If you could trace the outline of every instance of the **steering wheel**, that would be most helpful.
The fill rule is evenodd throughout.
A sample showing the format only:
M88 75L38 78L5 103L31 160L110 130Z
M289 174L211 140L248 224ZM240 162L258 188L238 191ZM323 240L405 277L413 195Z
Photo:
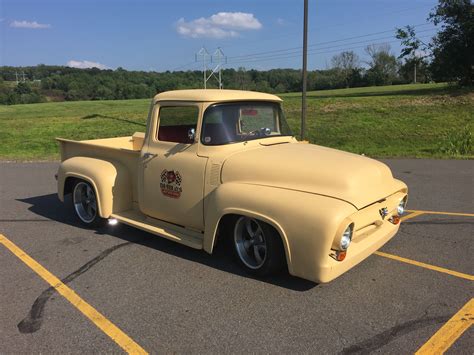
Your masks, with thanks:
M262 127L262 128L251 131L246 135L249 136L255 136L259 137L263 136L267 136L271 134L271 132L270 128L264 127Z

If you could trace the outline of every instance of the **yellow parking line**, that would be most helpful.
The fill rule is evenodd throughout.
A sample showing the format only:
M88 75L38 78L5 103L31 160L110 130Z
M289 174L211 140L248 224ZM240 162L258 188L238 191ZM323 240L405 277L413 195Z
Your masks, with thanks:
M474 324L474 298L473 298L465 305L446 323L416 352L417 355L434 354L441 354L448 350L451 346L470 326Z
M407 210L407 212L410 212L424 214L446 215L459 216L474 217L474 214L472 213L465 213L449 212L433 211L415 210Z
M424 213L420 211L416 211L402 217L401 218L400 220L402 221L406 221L407 220L423 214L424 214Z
M8 239L4 235L0 234L0 244L2 244L30 268L35 272L49 284L60 294L65 298L91 321L101 330L119 345L122 349L131 354L147 354L147 352L116 326L100 313L85 301L77 294L60 280L32 258L21 249Z
M376 251L375 254L384 257L402 262L417 266L439 272L466 279L474 282L474 275L465 274L460 272L454 271L440 267L424 263L394 255L379 251Z

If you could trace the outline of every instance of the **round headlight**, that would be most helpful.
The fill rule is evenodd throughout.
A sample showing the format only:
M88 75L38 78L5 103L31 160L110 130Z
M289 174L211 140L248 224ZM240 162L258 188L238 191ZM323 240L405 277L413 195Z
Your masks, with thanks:
M340 248L343 250L347 250L350 244L352 239L353 229L353 224L350 224L343 233L341 239L340 244Z
M406 203L407 201L405 197L404 199L402 199L397 207L397 213L399 216L403 215L404 211L405 211Z

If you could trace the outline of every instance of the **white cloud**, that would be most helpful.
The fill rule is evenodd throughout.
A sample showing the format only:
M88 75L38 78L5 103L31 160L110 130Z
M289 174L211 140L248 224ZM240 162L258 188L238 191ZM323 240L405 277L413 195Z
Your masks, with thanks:
M276 22L279 26L283 26L286 25L287 22L283 19L281 18L277 18Z
M15 20L10 23L10 27L17 28L36 29L46 29L51 28L51 24L42 24L35 21L31 21L33 22L23 20L21 21Z
M81 61L71 60L67 62L67 66L69 67L83 69L91 68L106 69L110 69L109 67L103 64L96 62L89 61L85 60Z
M263 27L258 19L251 13L233 12L220 12L207 18L202 17L188 22L183 18L179 19L177 23L177 32L182 36L194 38L214 38L239 37L239 31L252 30L257 30Z

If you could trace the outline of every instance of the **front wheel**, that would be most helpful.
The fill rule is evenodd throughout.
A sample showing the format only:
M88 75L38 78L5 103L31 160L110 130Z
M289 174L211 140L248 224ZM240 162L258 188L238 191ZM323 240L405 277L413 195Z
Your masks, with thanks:
M105 219L101 218L98 212L98 206L96 193L94 189L91 184L85 181L79 180L75 182L73 189L72 200L73 205L76 215L79 219L85 226L92 227L99 227L105 224Z
M236 255L237 259L247 272L260 276L267 276L275 273L283 267L285 258L283 245L280 237L276 230L268 224L253 218L242 216L237 218L234 226L233 235L233 248Z

